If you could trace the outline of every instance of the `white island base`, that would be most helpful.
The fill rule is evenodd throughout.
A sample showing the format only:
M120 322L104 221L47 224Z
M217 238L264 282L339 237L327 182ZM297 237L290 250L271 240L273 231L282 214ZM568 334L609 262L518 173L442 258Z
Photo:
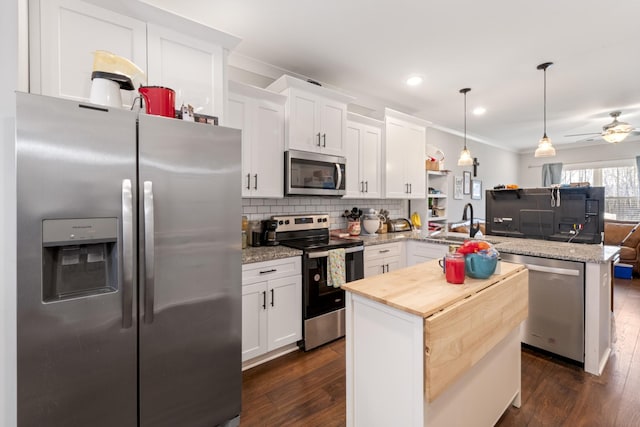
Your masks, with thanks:
M493 426L510 404L520 408L521 351L519 328L515 328L474 366L468 370L433 401L429 403L424 392L423 319L365 298L347 293L347 319L346 326L347 426L440 426L444 427L465 426ZM365 331L376 330L375 335Z
M467 296L447 302L444 295L458 289L423 277L433 277L434 264L426 263L390 274L345 285L346 295L346 384L347 426L367 427L384 426L440 426L444 427L493 426L510 405L520 407L521 373L521 350L519 326L527 315L528 297L528 272L514 264L509 265L507 274L493 276L485 282L469 280ZM419 301L404 304L400 301ZM430 310L439 304L440 309Z

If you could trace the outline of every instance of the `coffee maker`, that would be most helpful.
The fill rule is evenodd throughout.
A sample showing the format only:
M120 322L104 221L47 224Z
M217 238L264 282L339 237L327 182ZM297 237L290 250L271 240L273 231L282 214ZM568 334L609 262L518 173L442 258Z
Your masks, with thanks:
M278 221L269 219L262 221L262 233L261 244L264 246L274 246L280 244L276 239L276 230L278 225Z

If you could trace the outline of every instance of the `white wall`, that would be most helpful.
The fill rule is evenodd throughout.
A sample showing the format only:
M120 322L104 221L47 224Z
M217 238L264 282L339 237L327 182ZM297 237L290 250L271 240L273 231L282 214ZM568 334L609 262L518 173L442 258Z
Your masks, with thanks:
M518 183L518 157L516 153L471 140L467 137L467 147L480 164L477 169L477 177L473 177L473 166L461 167L457 166L457 160L464 145L464 140L460 136L430 127L427 131L427 145L435 146L441 149L445 154L444 168L451 171L448 177L447 204L448 210L447 217L449 222L454 222L462 218L463 208L468 203L472 204L475 218L485 218L485 190L490 189L499 184L505 184ZM472 179L478 179L482 181L482 200L471 200L470 195L463 195L462 200L453 200L453 186L454 176L462 176L464 171L470 171Z
M2 203L0 207L0 426L16 426L16 292L15 269L16 261L15 244L15 157L14 153L15 131L15 98L14 91L19 88L25 90L26 74L24 48L25 38L19 37L19 22L26 17L26 0L3 0L0 7L0 52L2 52L2 63L0 67L0 199Z
M556 145L556 156L549 158L535 158L533 152L520 154L518 162L519 168L518 180L521 187L542 187L541 170L543 163L550 163L561 162L566 165L585 163L601 163L609 161L624 160L626 159L635 161L635 157L640 155L640 141L626 141L616 144L610 144L603 141L601 144L586 147L566 149L560 148Z

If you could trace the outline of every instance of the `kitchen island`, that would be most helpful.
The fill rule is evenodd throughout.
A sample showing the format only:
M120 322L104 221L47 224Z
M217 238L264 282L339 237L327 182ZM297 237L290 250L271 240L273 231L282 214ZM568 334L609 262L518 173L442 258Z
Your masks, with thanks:
M520 349L519 326L528 314L528 272L523 265L502 263L501 272L483 280L466 278L464 285L450 285L446 281L436 260L346 284L346 336L347 426L383 426L394 425L411 426L494 425L509 404L520 406Z

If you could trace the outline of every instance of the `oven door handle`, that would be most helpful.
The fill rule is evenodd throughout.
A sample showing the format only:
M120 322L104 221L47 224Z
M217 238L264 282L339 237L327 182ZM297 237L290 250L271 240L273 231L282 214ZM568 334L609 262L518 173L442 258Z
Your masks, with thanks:
M311 259L319 258L328 257L329 253L329 251L318 251L316 252L312 252L308 253L308 258ZM364 250L364 246L357 246L355 247L345 248L345 254L348 254L362 251Z

